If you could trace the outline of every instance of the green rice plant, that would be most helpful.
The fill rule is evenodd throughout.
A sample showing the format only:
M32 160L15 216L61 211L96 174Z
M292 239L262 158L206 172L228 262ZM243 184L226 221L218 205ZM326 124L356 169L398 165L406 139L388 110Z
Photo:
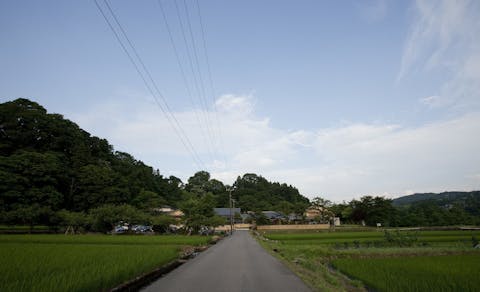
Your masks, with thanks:
M438 256L396 257L392 258L343 258L332 261L333 265L342 272L349 276L362 281L369 287L379 291L480 291L480 280L478 276L478 270L480 266L480 253L471 253L473 254Z
M378 246L377 242L385 241L385 236L383 232L375 231L357 232L329 232L307 233L267 233L263 236L270 239L280 241L285 244L298 245L304 244L308 245L315 244L322 244L333 245L338 242L349 243L360 242L358 243L371 242L373 246ZM420 231L415 233L415 237L412 243L422 243L426 242L433 243L447 243L469 241L473 235L480 236L480 231ZM405 232L398 232L402 234Z
M205 236L166 235L150 236L140 235L66 235L61 234L55 235L48 235L0 235L0 244L5 243L27 243L50 244L115 244L126 245L130 244L139 245L202 245L209 243L211 237Z
M73 236L57 235L1 235L0 240L0 291L91 291L108 290L120 284L168 263L179 257L183 246L204 244L211 238L205 237L171 236L133 236L77 235Z
M309 233L266 233L265 237L277 239L273 241L260 241L263 246L269 250L275 249L279 251L271 253L283 261L315 290L322 291L364 291L362 287L364 278L349 274L342 269L334 271L330 268L332 262L339 260L346 260L353 264L360 263L366 260L389 260L393 258L410 260L418 258L421 263L423 258L436 257L468 257L473 254L478 258L479 253L472 249L471 241L473 236L478 236L479 231L418 231L418 244L410 246L388 245L385 240L383 232L363 232L321 233L315 232ZM455 291L456 287L460 289L465 287L456 285L452 288L444 288L440 285L416 290L417 291ZM468 271L478 269L479 265L478 260L469 266ZM355 279L350 280L341 275L343 271ZM372 285L377 279L367 285L377 290L376 286ZM448 276L450 269L443 269L443 273ZM393 277L403 271L392 272ZM456 269L458 262L453 264L452 269ZM365 271L365 267L360 267L359 270ZM455 277L454 273L450 273L450 277ZM391 291L402 291L403 288ZM415 278L415 272L410 275ZM385 266L380 269L387 269Z

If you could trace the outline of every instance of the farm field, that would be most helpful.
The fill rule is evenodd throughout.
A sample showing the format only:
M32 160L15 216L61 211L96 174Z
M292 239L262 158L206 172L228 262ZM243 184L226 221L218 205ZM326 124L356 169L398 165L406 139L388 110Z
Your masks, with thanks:
M338 269L347 275L361 280L369 287L382 291L480 291L480 282L478 279L478 269L480 266L480 253L475 254L461 255L427 256L402 257L361 259L349 258L339 259L332 262L334 267Z
M210 238L197 236L132 236L80 235L71 236L59 235L0 235L0 273L2 277L0 284L0 291L89 291L108 290L143 273L151 271L177 258L180 254L183 248L187 246L207 244Z
M380 291L480 291L480 281L476 272L480 266L480 250L473 248L473 242L480 237L480 231L452 231L390 232L401 239L387 241L384 233L380 231L334 232L303 232L295 233L267 232L262 234L264 239L259 241L266 249L279 258L315 290L322 291L365 291L369 289Z

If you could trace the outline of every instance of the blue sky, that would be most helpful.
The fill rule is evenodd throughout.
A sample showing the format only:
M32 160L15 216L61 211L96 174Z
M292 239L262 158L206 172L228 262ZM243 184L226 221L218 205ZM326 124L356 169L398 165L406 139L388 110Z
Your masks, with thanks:
M183 80L159 4L155 1L109 1L111 7L146 65L173 113L203 162L196 164L147 90L93 1L1 1L0 9L0 102L24 96L43 104L50 112L60 112L94 135L107 138L117 150L126 151L165 174L187 178L200 168L206 168L215 177L229 184L238 175L248 172L258 173L269 179L293 184L309 197L322 196L335 201L347 200L367 194L394 197L414 192L478 189L480 184L480 112L480 23L480 3L472 1L199 1L214 91L210 87L196 0L161 0L187 82ZM195 79L202 79L205 90L205 107L196 93ZM199 66L196 65L188 28L185 6L188 10ZM178 5L189 48L185 45L176 9ZM188 51L193 61L194 74L190 72ZM101 7L108 13L105 2L98 0ZM191 101L186 87L193 92Z

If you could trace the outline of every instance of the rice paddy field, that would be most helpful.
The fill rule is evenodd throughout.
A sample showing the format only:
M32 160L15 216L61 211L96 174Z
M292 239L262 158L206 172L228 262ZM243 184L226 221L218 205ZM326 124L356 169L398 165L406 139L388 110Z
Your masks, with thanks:
M107 290L147 272L151 271L178 258L181 252L186 246L206 245L211 238L203 236L130 236L88 235L0 235L0 273L2 279L0 283L0 291L92 291Z
M279 258L316 291L480 291L480 278L478 274L480 267L480 249L473 247L473 243L480 238L480 231L472 231L453 230L449 231L435 231L399 232L403 237L415 236L415 242L407 246L401 246L396 243L387 243L384 232L380 231L290 232L269 232L262 234L263 240L259 240L261 244Z

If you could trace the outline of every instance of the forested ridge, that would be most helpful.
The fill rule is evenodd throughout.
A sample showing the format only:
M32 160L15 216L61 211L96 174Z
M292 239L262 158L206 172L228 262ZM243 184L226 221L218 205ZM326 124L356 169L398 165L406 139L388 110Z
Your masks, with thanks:
M131 213L138 211L148 213L151 209L165 205L180 208L188 213L203 214L197 221L213 216L209 210L214 207L228 207L228 195L227 186L215 179L211 179L207 171L198 171L185 183L175 176L164 177L158 169L154 169L125 152L115 151L107 140L93 136L59 114L52 114L36 102L25 99L16 100L0 104L0 219L2 223L15 224L37 224L56 225L61 218L55 215L71 212L78 214L94 213L103 207L117 207L117 212L127 211ZM236 180L233 194L243 209L261 210L266 209L281 209L286 212L308 207L308 199L301 195L296 188L285 184L273 183L255 174L246 174Z
M0 104L0 224L44 225L57 226L62 224L79 225L92 230L107 231L119 220L161 225L171 223L170 219L153 214L152 209L167 205L183 210L185 214L184 223L195 230L204 225L216 225L224 223L213 214L213 207L229 207L229 189L238 206L244 211L257 212L267 210L279 211L286 215L291 213L302 214L310 204L326 210L324 221L334 214L344 222L357 224L363 222L372 226L381 223L386 226L432 226L464 224L480 224L480 192L447 192L439 194L416 194L391 200L381 197L366 196L343 203L333 203L321 198L314 198L311 202L294 187L285 183L271 182L258 174L248 173L238 177L231 187L213 178L205 171L198 171L185 182L174 176L164 177L159 170L145 164L127 153L114 150L107 140L93 136L59 114L48 113L42 106L27 99L19 99Z

